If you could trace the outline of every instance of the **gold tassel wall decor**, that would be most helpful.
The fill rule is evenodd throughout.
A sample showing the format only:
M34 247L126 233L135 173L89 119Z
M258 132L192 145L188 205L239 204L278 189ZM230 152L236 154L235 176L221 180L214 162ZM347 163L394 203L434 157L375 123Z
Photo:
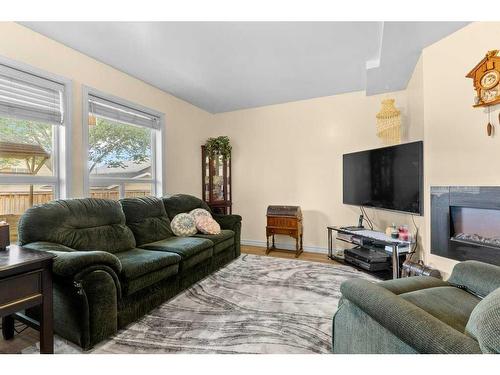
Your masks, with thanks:
M386 99L382 101L382 106L380 112L376 115L377 121L377 136L381 138L386 145L401 143L401 115L399 110L394 105L396 99Z

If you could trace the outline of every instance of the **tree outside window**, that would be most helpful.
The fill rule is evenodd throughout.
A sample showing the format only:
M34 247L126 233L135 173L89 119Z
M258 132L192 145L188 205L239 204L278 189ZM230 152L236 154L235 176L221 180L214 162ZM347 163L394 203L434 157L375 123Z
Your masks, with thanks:
M132 184L124 183L125 179L133 182L137 179L154 179L152 168L152 158L153 130L149 128L122 123L97 117L94 124L90 120L88 135L89 148L88 153L88 170L91 180L90 193L91 197L118 199L122 196L143 196L152 194L152 182L140 181ZM120 179L120 182L114 183L113 179Z

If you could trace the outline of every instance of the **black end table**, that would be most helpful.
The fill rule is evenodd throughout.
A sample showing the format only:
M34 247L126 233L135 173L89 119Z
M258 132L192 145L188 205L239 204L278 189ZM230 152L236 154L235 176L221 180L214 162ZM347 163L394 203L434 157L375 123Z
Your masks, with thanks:
M13 339L14 333L14 321L18 320L40 332L40 353L53 353L53 303L52 280L52 263L55 256L51 253L26 249L16 245L11 245L4 251L0 251L0 315L2 319L2 332L5 340ZM19 312L36 306L40 307L40 323Z

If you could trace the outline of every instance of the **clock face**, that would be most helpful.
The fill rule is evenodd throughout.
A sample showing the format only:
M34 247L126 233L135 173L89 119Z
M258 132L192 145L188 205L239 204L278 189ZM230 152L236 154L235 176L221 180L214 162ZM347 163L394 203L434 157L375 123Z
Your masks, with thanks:
M481 90L481 98L484 103L488 103L497 99L499 95L499 89L497 86L497 88L489 90Z
M481 78L480 83L482 88L486 90L487 90L495 86L499 83L500 79L500 74L499 72L495 70L490 70L492 71L487 71Z

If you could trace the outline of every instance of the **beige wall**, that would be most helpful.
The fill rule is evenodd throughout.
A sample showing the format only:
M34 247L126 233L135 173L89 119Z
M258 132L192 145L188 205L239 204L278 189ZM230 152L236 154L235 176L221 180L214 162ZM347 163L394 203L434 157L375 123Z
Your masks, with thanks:
M491 107L492 124L496 126L497 134L493 137L486 137L486 125L488 121L486 109L472 108L474 93L472 80L464 77L484 56L488 50L499 49L500 23L481 23L472 24L425 49L423 53L424 73L425 171L426 213L430 210L429 190L431 186L442 185L446 186L453 185L500 185L500 129L499 118L500 106ZM429 253L430 237L426 237L427 262L449 273L456 262ZM430 215L426 215L426 223L427 233L430 229Z
M481 59L488 50L499 48L500 23L474 23L424 49L406 89L389 95L367 97L360 92L232 112L215 115L211 133L215 135L228 134L234 145L234 210L244 216L243 239L262 245L265 240L265 207L270 204L300 204L304 212L305 246L312 250L322 251L326 246L326 225L355 224L358 213L356 208L341 204L341 154L348 152L381 146L375 134L375 117L381 99L388 96L395 97L403 115L406 141L424 139L425 154L424 177L425 200L424 217L414 217L420 231L421 255L427 263L441 270L447 277L456 262L430 254L430 187L437 185L500 185L500 140L499 105L491 108L492 123L497 127L497 136L486 137L487 113L485 109L472 108L474 93L471 80L464 77ZM378 210L367 210L380 229L392 222L410 224L410 216ZM281 239L286 245L291 241Z
M243 215L242 239L248 243L265 244L265 216L267 204L301 205L304 216L304 247L309 250L324 251L327 247L327 225L352 225L357 223L359 208L342 204L342 157L344 153L382 146L382 142L376 137L375 116L380 108L381 99L395 97L397 106L402 110L405 127L406 140L420 140L423 136L422 117L417 109L410 109L409 98L419 98L421 94L421 61L410 83L410 93L403 91L385 95L367 97L364 92L358 92L219 114L214 116L212 135L228 135L233 145L233 170L234 212ZM368 214L380 228L384 229L389 223L411 224L410 215L368 209ZM280 237L279 242L288 247L291 241L285 237ZM417 225L423 228L422 217L415 217Z
M73 158L72 189L73 197L83 196L83 183L84 163L82 159L82 105L81 101L82 85L86 85L99 90L165 113L166 132L165 130L166 158L164 165L164 173L167 193L181 192L201 195L201 184L200 145L204 142L206 129L212 115L169 94L63 45L17 24L9 22L0 22L0 55L67 78L73 81L72 150Z
M258 244L265 243L265 211L268 204L297 204L303 208L305 229L304 244L310 250L323 251L326 247L326 226L357 223L358 208L342 204L341 179L341 155L348 152L382 146L375 133L375 116L383 98L391 96L402 111L405 141L425 140L425 217L415 217L416 224L420 227L420 243L424 245L424 260L448 274L456 262L430 254L430 214L429 189L435 185L500 185L500 136L486 137L485 130L487 116L484 110L472 108L473 95L472 82L464 76L490 49L499 48L500 23L474 23L425 49L405 90L390 94L367 97L364 92L359 92L212 115L166 93L15 23L0 23L0 55L10 58L73 80L73 196L81 196L83 171L81 129L81 85L84 84L154 109L166 114L166 184L168 192L184 192L200 196L201 175L199 147L208 136L229 135L233 145L233 175L234 211L244 217L242 239ZM381 229L392 222L411 225L410 215L368 209L369 215ZM492 109L492 122L500 133L498 119L500 105ZM289 245L289 239L280 238L280 242Z

